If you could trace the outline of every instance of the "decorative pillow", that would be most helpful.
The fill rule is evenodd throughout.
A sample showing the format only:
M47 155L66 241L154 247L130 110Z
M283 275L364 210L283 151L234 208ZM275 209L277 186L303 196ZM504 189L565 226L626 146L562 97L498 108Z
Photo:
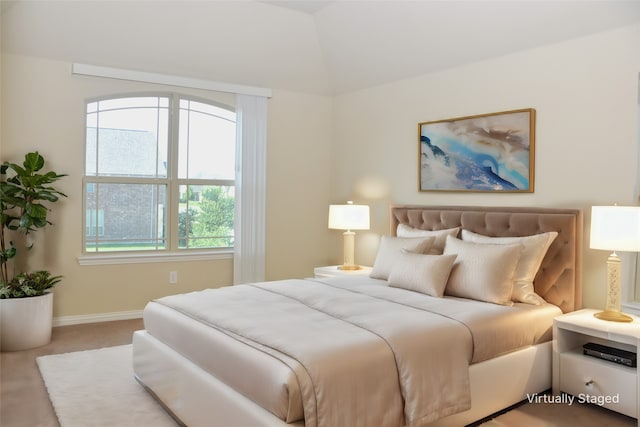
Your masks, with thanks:
M447 236L457 237L460 227L440 230L425 230L414 228L405 224L399 224L396 231L397 237L409 238L410 237L435 237L435 240L429 252L431 254L442 254L444 249Z
M397 262L393 265L388 278L389 285L393 287L403 288L409 290L418 292L436 297L442 297L454 262L457 255L433 255L402 252Z
M400 258L403 250L410 252L420 253L424 253L429 250L435 239L434 237L410 238L402 238L387 236L383 236L369 277L387 280L390 272L393 266Z
M549 247L558 234L557 232L548 232L531 236L515 237L491 237L475 233L463 229L461 233L463 240L478 243L505 244L513 244L520 243L523 247L522 252L514 276L514 285L512 297L513 301L537 305L544 303L544 299L535 293L533 282L545 255Z
M513 305L511 299L514 273L523 247L519 244L508 245L496 244L482 244L459 240L449 236L446 241L444 254L458 254L450 275L445 291L446 295L456 296L505 305Z

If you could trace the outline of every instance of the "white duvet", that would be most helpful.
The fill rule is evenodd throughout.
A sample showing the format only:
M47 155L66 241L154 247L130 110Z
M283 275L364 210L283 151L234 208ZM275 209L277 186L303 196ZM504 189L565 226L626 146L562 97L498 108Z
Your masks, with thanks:
M469 328L454 316L459 307L452 308L452 317L428 311L418 300L408 304L402 300L408 291L384 287L356 286L330 281L288 280L202 291L163 298L156 301L233 337L254 348L278 358L295 372L302 397L305 423L307 427L339 426L418 427L444 416L470 408L468 365L473 355L473 341Z

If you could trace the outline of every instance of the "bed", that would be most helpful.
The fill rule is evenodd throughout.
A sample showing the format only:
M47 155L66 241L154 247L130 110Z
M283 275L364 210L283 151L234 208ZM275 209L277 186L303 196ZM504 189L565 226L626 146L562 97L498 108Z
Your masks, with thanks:
M419 257L410 251L393 251L395 258L376 259L373 277L290 280L238 286L174 296L150 302L144 312L145 329L133 334L133 364L136 377L182 425L199 426L459 426L476 421L551 387L551 338L552 317L581 308L581 282L582 216L578 209L390 206L390 235L384 237L378 255L397 244L429 244L421 249L428 255ZM491 303L474 294L476 288L465 288L470 275L479 277L472 261L480 249L511 266L511 279L517 272L522 246L510 241L525 236L537 237L553 234L535 270L533 285L538 303L502 301L499 289ZM410 272L424 271L406 262L441 263L448 257L453 260L445 278L447 290L436 285L416 293ZM432 293L446 293L435 298Z

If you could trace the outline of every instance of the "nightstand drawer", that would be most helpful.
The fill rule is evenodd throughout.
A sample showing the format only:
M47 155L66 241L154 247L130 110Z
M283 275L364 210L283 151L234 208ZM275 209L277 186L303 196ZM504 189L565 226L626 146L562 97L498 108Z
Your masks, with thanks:
M579 349L560 354L560 380L559 389L576 397L575 403L594 403L632 417L637 417L637 376L636 369L618 365L612 362L597 359L583 355Z

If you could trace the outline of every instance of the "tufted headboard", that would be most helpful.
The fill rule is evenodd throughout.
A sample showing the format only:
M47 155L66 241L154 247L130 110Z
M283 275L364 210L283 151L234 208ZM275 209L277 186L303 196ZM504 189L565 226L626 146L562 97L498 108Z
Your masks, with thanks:
M559 234L549 248L534 282L535 291L547 301L559 307L565 313L581 308L582 296L581 268L582 250L582 213L579 209L489 207L433 206L414 206L392 205L390 209L390 233L395 236L398 224L402 223L418 229L437 230L458 227L489 236L526 236L555 230Z

